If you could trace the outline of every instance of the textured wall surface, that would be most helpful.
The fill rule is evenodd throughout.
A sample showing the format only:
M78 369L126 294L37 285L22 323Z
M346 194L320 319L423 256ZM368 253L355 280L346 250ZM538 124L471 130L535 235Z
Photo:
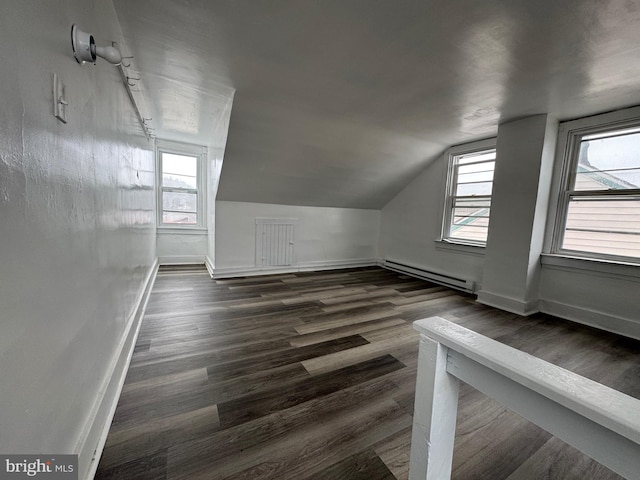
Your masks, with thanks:
M116 68L100 59L98 65L78 65L71 54L70 29L73 22L93 34L99 43L121 42L121 33L111 0L68 0L52 2L29 0L3 0L0 7L0 195L0 453L75 453L88 426L140 293L155 258L154 194L154 166L152 149L140 130ZM67 125L53 117L52 73L56 73L66 86Z
M296 219L295 236L295 257L299 265L320 265L337 261L368 260L377 259L380 213L376 210L348 209L321 207L308 207L238 202L216 202L216 268L239 268L255 266L255 218L265 218Z
M216 211L216 199L226 146L229 127L233 103L233 97L230 97L225 107L221 112L209 146L209 179L207 188L208 198L208 207L207 211L208 217L207 225L208 231L208 256L210 261L215 265Z
M391 260L481 283L484 249L479 249L474 253L450 249L446 249L444 245L435 242L441 235L447 162L441 154L438 160L430 165L382 209L381 218L380 253L381 258Z
M208 253L208 235L207 231L195 233L169 233L165 232L157 234L157 241L156 245L158 257L161 264L174 263L189 263L199 259L198 263L202 263L205 257Z

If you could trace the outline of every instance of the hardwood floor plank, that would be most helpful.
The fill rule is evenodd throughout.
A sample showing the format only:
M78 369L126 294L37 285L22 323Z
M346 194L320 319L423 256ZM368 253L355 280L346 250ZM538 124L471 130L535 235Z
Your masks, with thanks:
M192 370L187 370L173 374L154 377L136 382L126 382L123 387L119 401L125 409L130 407L141 408L151 402L163 401L164 399L169 398L177 393L193 390L208 384L208 379L206 368L200 368Z
M216 474L228 480L270 479L285 480L308 477L352 455L356 452L371 446L386 436L410 425L412 421L393 401L385 400L374 404L368 403L347 415L330 418L322 425L315 429L312 436L307 432L286 436L280 441L243 452L245 457L241 463L221 465ZM238 469L245 462L249 463L248 468ZM198 475L189 478L210 478Z
M293 436L304 437L311 434L328 419L351 416L351 412L359 412L364 404L383 402L396 387L393 383L387 380L375 379L293 407L283 411L278 411L251 422L219 431L208 438L176 445L170 449L168 463L172 476L188 478L198 472L216 472L209 466L230 462L240 462L251 463L243 454L247 451L259 451L261 445L273 445Z
M395 479L400 480L408 480L409 476L410 458L411 428L406 428L398 432L394 435L386 438L374 446L374 450L387 467L393 474Z
M136 427L148 422L162 420L178 414L183 414L215 405L212 392L213 387L207 383L194 387L158 397L149 397L136 403L120 402L117 409L112 422L112 428L118 430Z
M254 393L232 401L224 402L218 404L219 415L222 428L228 428L308 401L314 398L321 397L383 375L405 367L391 355L386 355L326 373L285 384L279 384L275 388Z
M246 359L235 361L214 364L211 361L207 371L210 382L217 382L231 378L248 374L258 371L271 370L271 369L317 357L352 349L369 343L363 338L357 334L337 339L301 347L291 347L279 349L270 353L252 356Z
M103 468L114 468L123 463L133 462L140 457L147 458L164 451L170 446L209 436L220 429L217 407L215 405L158 420L153 420L128 429L114 429L109 436L101 462Z
M320 306L317 302L310 300L306 300L303 302L292 304L286 304L280 301L277 308L268 308L258 305L259 306L248 305L240 309L218 309L215 313L215 321L231 320L237 320L247 318L269 317L278 316L288 313L296 315L305 315L304 309L308 309L312 311L320 311Z
M141 364L133 361L127 376L129 382L135 382L141 379L195 369L208 366L208 373L210 377L216 375L220 378L228 378L232 375L241 375L248 369L268 369L310 358L360 346L369 343L359 335L345 337L299 348L291 347L287 340L274 341L272 350L260 348L261 344L251 347L239 346L235 353L228 350L212 351L184 352L167 358L163 356L159 358L147 357ZM238 357L240 360L231 360Z
M293 363L267 370L261 370L241 376L233 377L227 380L222 381L216 380L209 382L216 387L213 390L213 396L216 403L227 402L231 400L271 389L309 378L309 374L303 366L299 363Z
M295 330L301 335L318 332L340 327L349 324L363 323L372 320L390 319L398 316L398 312L391 308L382 305L379 309L366 307L367 313L354 313L351 311L343 311L336 313L324 314L311 317L304 317L305 324L294 326Z
M396 337L354 348L347 351L331 353L320 357L316 357L302 361L303 366L312 375L318 375L330 372L371 359L378 357L383 353L405 345L417 346L419 339L419 335L414 331L407 333L401 333Z
M406 323L402 318L396 317L391 318L377 319L330 329L308 334L294 336L288 342L293 346L303 346L338 338L348 335L358 334L362 336L365 333L392 326L405 325Z
M372 449L367 449L343 460L319 472L315 472L312 476L305 478L316 480L342 480L346 479L353 480L395 480L395 477L385 464Z
M361 288L356 289L351 289L353 292L330 296L320 299L321 303L328 306L334 305L349 304L353 305L356 302L362 300L367 300L370 304L372 300L396 298L398 296L398 292L394 289L388 288L372 291ZM326 307L324 310L327 311Z
M95 476L95 480L120 480L124 479L147 480L166 480L167 462L167 451L164 449L147 456L142 456L130 461L125 462L113 467L99 467Z
M640 398L640 366L637 361L636 361L621 371L620 375L612 383L612 387L622 392L635 398ZM602 379L602 376L598 377Z
M623 478L605 467L591 460L572 447L553 437L539 449L506 479L509 480L558 480L568 478L596 479L603 480L624 480Z

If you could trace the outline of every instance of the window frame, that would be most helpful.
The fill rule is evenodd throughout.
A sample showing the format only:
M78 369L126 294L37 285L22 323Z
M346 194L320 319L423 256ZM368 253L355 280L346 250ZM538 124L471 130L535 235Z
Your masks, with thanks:
M445 244L451 244L457 246L465 246L485 248L487 243L486 241L476 241L469 239L462 239L450 236L451 223L453 218L453 209L455 201L455 188L457 185L457 167L456 160L461 157L469 155L479 154L483 152L493 151L497 153L496 144L496 138L491 138L452 147L447 150L444 155L446 163L446 171L444 203L441 229L439 241ZM487 197L491 200L494 193Z
M633 257L578 250L573 250L562 247L565 235L570 203L572 198L581 196L609 198L616 197L640 196L640 189L602 190L578 190L572 189L577 175L577 166L579 159L580 145L583 137L634 128L640 128L640 106L628 109L606 113L564 122L560 124L558 132L558 147L556 151L556 161L559 166L556 170L556 181L557 201L549 214L553 221L548 251L552 254L560 257L630 264L640 264L640 257Z
M156 158L156 224L159 232L167 232L176 231L186 233L206 230L207 226L206 202L207 194L206 190L207 160L208 149L204 146L165 140L156 140L155 154ZM197 158L196 189L189 189L177 187L163 187L162 157L163 153L187 156ZM175 224L163 223L163 195L164 191L172 191L183 192L187 191L196 193L197 201L196 224Z

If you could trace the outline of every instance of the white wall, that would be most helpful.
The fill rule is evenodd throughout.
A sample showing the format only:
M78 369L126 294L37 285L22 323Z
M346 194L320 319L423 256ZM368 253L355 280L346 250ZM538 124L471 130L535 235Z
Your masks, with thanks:
M587 261L563 262L556 258L554 264L543 264L540 286L540 310L544 312L617 333L640 339L640 304L638 300L638 291L640 291L640 273L638 267L626 266L611 267L598 270L596 266Z
M198 263L203 263L208 252L209 244L207 230L182 233L180 232L171 233L167 231L157 232L157 254L161 264L175 264Z
M500 124L498 131L494 180L491 203L490 224L483 270L483 286L477 301L523 315L537 312L540 271L540 256L542 251L557 134L558 122L545 115L536 115Z
M155 260L154 197L154 165L151 147L142 135L116 68L102 61L95 65L78 66L71 53L70 34L72 22L93 33L100 42L123 41L111 1L66 0L62 1L4 0L0 5L0 219L0 453L78 453L118 352L118 347L128 327L138 297ZM66 85L69 121L65 126L52 116L52 75L55 71ZM87 467L88 458L81 458L81 469Z
M376 262L377 257L379 230L380 212L376 210L349 209L322 207L311 207L219 201L216 204L216 273L235 270L248 271L255 269L255 218L293 218L297 220L295 235L295 254L298 267L342 266Z
M472 281L479 285L482 279L482 273L484 249L475 247L454 247L438 241L441 232L447 164L442 154L382 209L381 217L380 254L381 258Z
M208 238L207 263L212 270L215 266L216 242L216 199L222 168L228 133L233 102L233 96L230 97L225 107L221 112L215 129L213 133L212 143L209 147L209 169L208 192Z

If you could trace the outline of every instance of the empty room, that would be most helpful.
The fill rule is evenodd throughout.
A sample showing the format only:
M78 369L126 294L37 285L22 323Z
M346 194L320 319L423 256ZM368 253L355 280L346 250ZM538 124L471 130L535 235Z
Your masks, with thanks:
M2 0L0 14L0 478L118 479L511 480L640 480L640 4L634 0Z

